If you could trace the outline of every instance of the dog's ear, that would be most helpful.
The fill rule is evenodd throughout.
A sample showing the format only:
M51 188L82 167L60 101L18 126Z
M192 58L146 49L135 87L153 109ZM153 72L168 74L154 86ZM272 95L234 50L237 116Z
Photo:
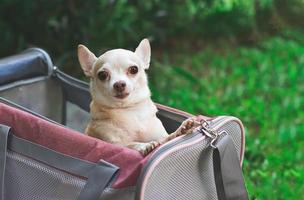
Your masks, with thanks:
M78 45L78 57L81 67L83 70L86 76L91 77L92 75L92 68L94 63L97 59L96 57L86 46L82 45Z
M145 39L142 40L138 46L135 51L135 54L144 62L145 66L145 67L143 68L148 69L150 64L151 50L149 40L145 38Z

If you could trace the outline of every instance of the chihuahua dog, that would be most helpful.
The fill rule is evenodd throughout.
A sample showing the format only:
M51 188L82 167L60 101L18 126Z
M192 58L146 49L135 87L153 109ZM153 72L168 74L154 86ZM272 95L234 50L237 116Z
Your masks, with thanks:
M145 71L149 68L151 51L149 41L144 38L134 52L123 49L116 49L108 51L97 58L88 48L83 45L78 45L78 58L85 75L90 78L90 89L92 100L90 107L91 119L85 131L86 134L108 142L125 146L136 150L145 155L161 144L183 134L188 134L199 124L194 118L190 118L184 121L180 127L173 133L169 135L156 115L157 109L150 97L151 96Z

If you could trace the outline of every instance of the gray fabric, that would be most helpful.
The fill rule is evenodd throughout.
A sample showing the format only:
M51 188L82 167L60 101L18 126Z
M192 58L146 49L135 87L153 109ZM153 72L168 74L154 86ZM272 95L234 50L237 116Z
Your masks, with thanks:
M211 139L198 131L182 137L167 145L160 147L151 157L140 175L138 186L136 193L136 199L141 199L141 194L143 194L143 199L148 200L167 200L184 199L199 200L203 199L210 200L218 200L214 176L215 172L214 172L213 157L213 151L210 145ZM237 119L233 117L224 117L226 116L216 118L210 121L210 128L215 130L217 133L224 131L231 136L231 142L232 146L235 146L237 155L235 157L234 164L240 166L240 161L243 156L241 150L244 146L243 142L241 138L244 137L240 124L236 122ZM144 191L142 187L144 178L151 172ZM179 149L181 146L200 140L203 139L199 143ZM161 157L168 151L172 152L165 157ZM153 168L150 167L156 163L158 164Z
M26 156L33 158L56 168L75 174L88 178L91 173L95 168L97 164L82 160L62 154L49 149L42 146L12 135L11 136L10 143L9 147L12 151L21 153ZM114 165L108 164L104 161L100 161L105 163L105 171L112 167L113 169L117 170L117 167ZM98 168L101 170L103 167Z
M90 108L89 106L91 101L91 98L88 84L84 82L78 80L66 74L65 74L59 70L55 70L54 74L58 79L60 84L61 84L63 90L65 101L69 101L75 104L80 107L84 110L88 112L89 112Z
M68 101L66 103L66 123L65 125L71 128L80 132L84 133L85 129L88 124L90 118L90 114L86 111L81 108L75 104L72 103Z
M51 78L50 79L46 79L38 81L32 82L28 82L25 84L14 87L4 90L0 91L0 96L24 107L32 111L44 116L57 122L61 123L62 115L62 105L63 101L62 92L60 85L58 82Z
M57 169L46 164L37 161L33 159L15 152L8 150L7 159L7 163L5 177L5 200L76 200L80 192L83 188L86 182L84 178L79 177Z
M216 147L213 151L213 161L215 180L219 200L248 200L248 196L242 174L242 170L240 166L239 161L235 147L231 138L229 135L225 135L217 141L215 145Z
M48 78L43 76L41 77L36 77L29 79L27 79L23 80L23 79L15 81L15 82L10 83L2 85L0 85L0 91L3 91L13 89L18 87L27 85L42 81L46 81Z
M8 135L10 130L10 128L6 126L0 124L0 200L5 200L4 195L4 189L5 173L7 148Z
M156 166L148 180L144 194L144 200L183 200L185 199L198 200L206 199L211 200L217 200L215 185L213 177L212 152L208 147L208 140L203 140L203 141L194 145L183 148L173 152L159 162L157 166ZM175 148L173 146L170 151ZM139 199L139 194L136 198Z

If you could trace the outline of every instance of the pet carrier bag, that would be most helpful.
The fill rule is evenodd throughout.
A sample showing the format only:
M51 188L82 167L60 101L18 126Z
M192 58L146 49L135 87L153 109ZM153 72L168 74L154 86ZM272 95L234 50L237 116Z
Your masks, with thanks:
M144 158L139 152L123 147L105 142L82 134L89 119L89 105L91 100L88 85L67 75L54 66L48 54L43 50L35 48L26 50L20 54L5 58L0 60L0 200L101 200L114 199L125 200L136 199L140 200L213 199L248 199L247 193L242 176L241 167L244 155L245 141L243 125L238 118L226 116L208 118L200 115L201 125L197 130L190 134L178 137L161 146ZM157 104L159 110L158 115L168 132L173 132L183 121L192 115L185 112Z

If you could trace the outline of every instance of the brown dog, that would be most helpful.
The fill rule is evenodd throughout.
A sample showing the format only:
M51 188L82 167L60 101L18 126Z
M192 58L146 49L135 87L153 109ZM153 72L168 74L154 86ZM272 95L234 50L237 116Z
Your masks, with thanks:
M149 41L144 38L134 52L123 49L116 49L108 51L97 58L89 49L82 45L78 45L78 57L82 68L86 76L90 77L90 87L92 99L91 106L91 119L86 129L86 134L103 140L108 142L122 145L137 150L145 155L151 151L160 144L165 142L182 134L190 133L199 124L192 118L185 121L182 124L174 133L168 135L161 122L156 116L157 109L150 97L150 92L145 71L149 68L151 51Z

